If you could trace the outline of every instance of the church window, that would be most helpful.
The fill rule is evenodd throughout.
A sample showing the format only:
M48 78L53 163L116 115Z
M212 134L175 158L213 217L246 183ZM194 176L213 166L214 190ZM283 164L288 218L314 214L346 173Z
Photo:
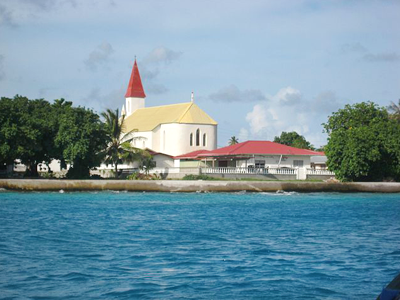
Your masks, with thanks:
M200 146L200 131L198 128L196 131L196 146Z
M206 135L204 132L203 137L203 146L206 146Z
M193 146L193 133L191 133L190 136L190 146Z

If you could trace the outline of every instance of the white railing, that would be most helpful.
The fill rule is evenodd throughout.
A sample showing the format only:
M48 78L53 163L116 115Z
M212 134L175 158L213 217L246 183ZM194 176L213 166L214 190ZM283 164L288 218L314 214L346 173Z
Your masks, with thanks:
M322 169L307 169L307 175L326 175L335 176L335 173L331 171Z
M204 174L253 174L258 175L256 174L264 175L268 174L287 175L296 175L297 173L297 169L283 168L255 168L235 167L216 167L212 168L202 168L201 171Z
M197 167L167 167L163 168L158 167L151 169L149 173L155 174L153 173L164 174L176 174L180 173L185 174L199 174L199 168Z

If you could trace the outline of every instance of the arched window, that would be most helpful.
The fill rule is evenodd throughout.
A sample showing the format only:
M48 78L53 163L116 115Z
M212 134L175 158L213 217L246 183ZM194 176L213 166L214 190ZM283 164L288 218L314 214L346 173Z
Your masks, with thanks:
M191 133L190 136L190 146L193 146L193 133Z
M198 128L196 131L196 146L200 146L200 131Z
M203 146L206 146L206 135L204 132L203 137Z

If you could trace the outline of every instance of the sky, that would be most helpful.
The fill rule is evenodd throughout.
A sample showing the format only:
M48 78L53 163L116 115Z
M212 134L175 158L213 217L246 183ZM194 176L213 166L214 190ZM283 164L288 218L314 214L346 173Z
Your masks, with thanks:
M107 108L116 109L122 107L134 60L136 56L146 95L146 106L153 106L189 102L193 91L196 103L218 122L218 147L226 146L230 137L235 135L240 141L253 140L272 140L283 131L296 131L317 147L326 144L327 138L322 125L332 113L347 105L369 100L386 107L400 98L400 0L319 0L246 0L191 1L183 0L125 0L0 0L0 97L13 97L17 94L33 99L43 98L49 101L62 98L100 113Z

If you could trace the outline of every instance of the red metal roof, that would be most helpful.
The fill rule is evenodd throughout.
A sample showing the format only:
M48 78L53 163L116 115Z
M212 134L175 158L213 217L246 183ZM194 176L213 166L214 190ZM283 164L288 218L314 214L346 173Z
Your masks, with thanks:
M136 59L135 60L131 75L126 94L125 93L125 98L131 97L144 98L146 97L142 84L137 64Z
M151 156L158 155L164 155L169 157L173 157L170 155L165 153L153 151L152 149L147 148L145 149Z
M173 157L176 159L193 159L197 158L202 155L211 152L208 150L198 150L189 153Z
M196 158L205 157L228 156L253 155L253 154L266 155L298 155L317 156L321 156L325 153L305 149L301 149L280 144L268 141L247 141L240 143L234 145L221 148L210 151L204 150L195 151L190 153L175 157L176 158Z

